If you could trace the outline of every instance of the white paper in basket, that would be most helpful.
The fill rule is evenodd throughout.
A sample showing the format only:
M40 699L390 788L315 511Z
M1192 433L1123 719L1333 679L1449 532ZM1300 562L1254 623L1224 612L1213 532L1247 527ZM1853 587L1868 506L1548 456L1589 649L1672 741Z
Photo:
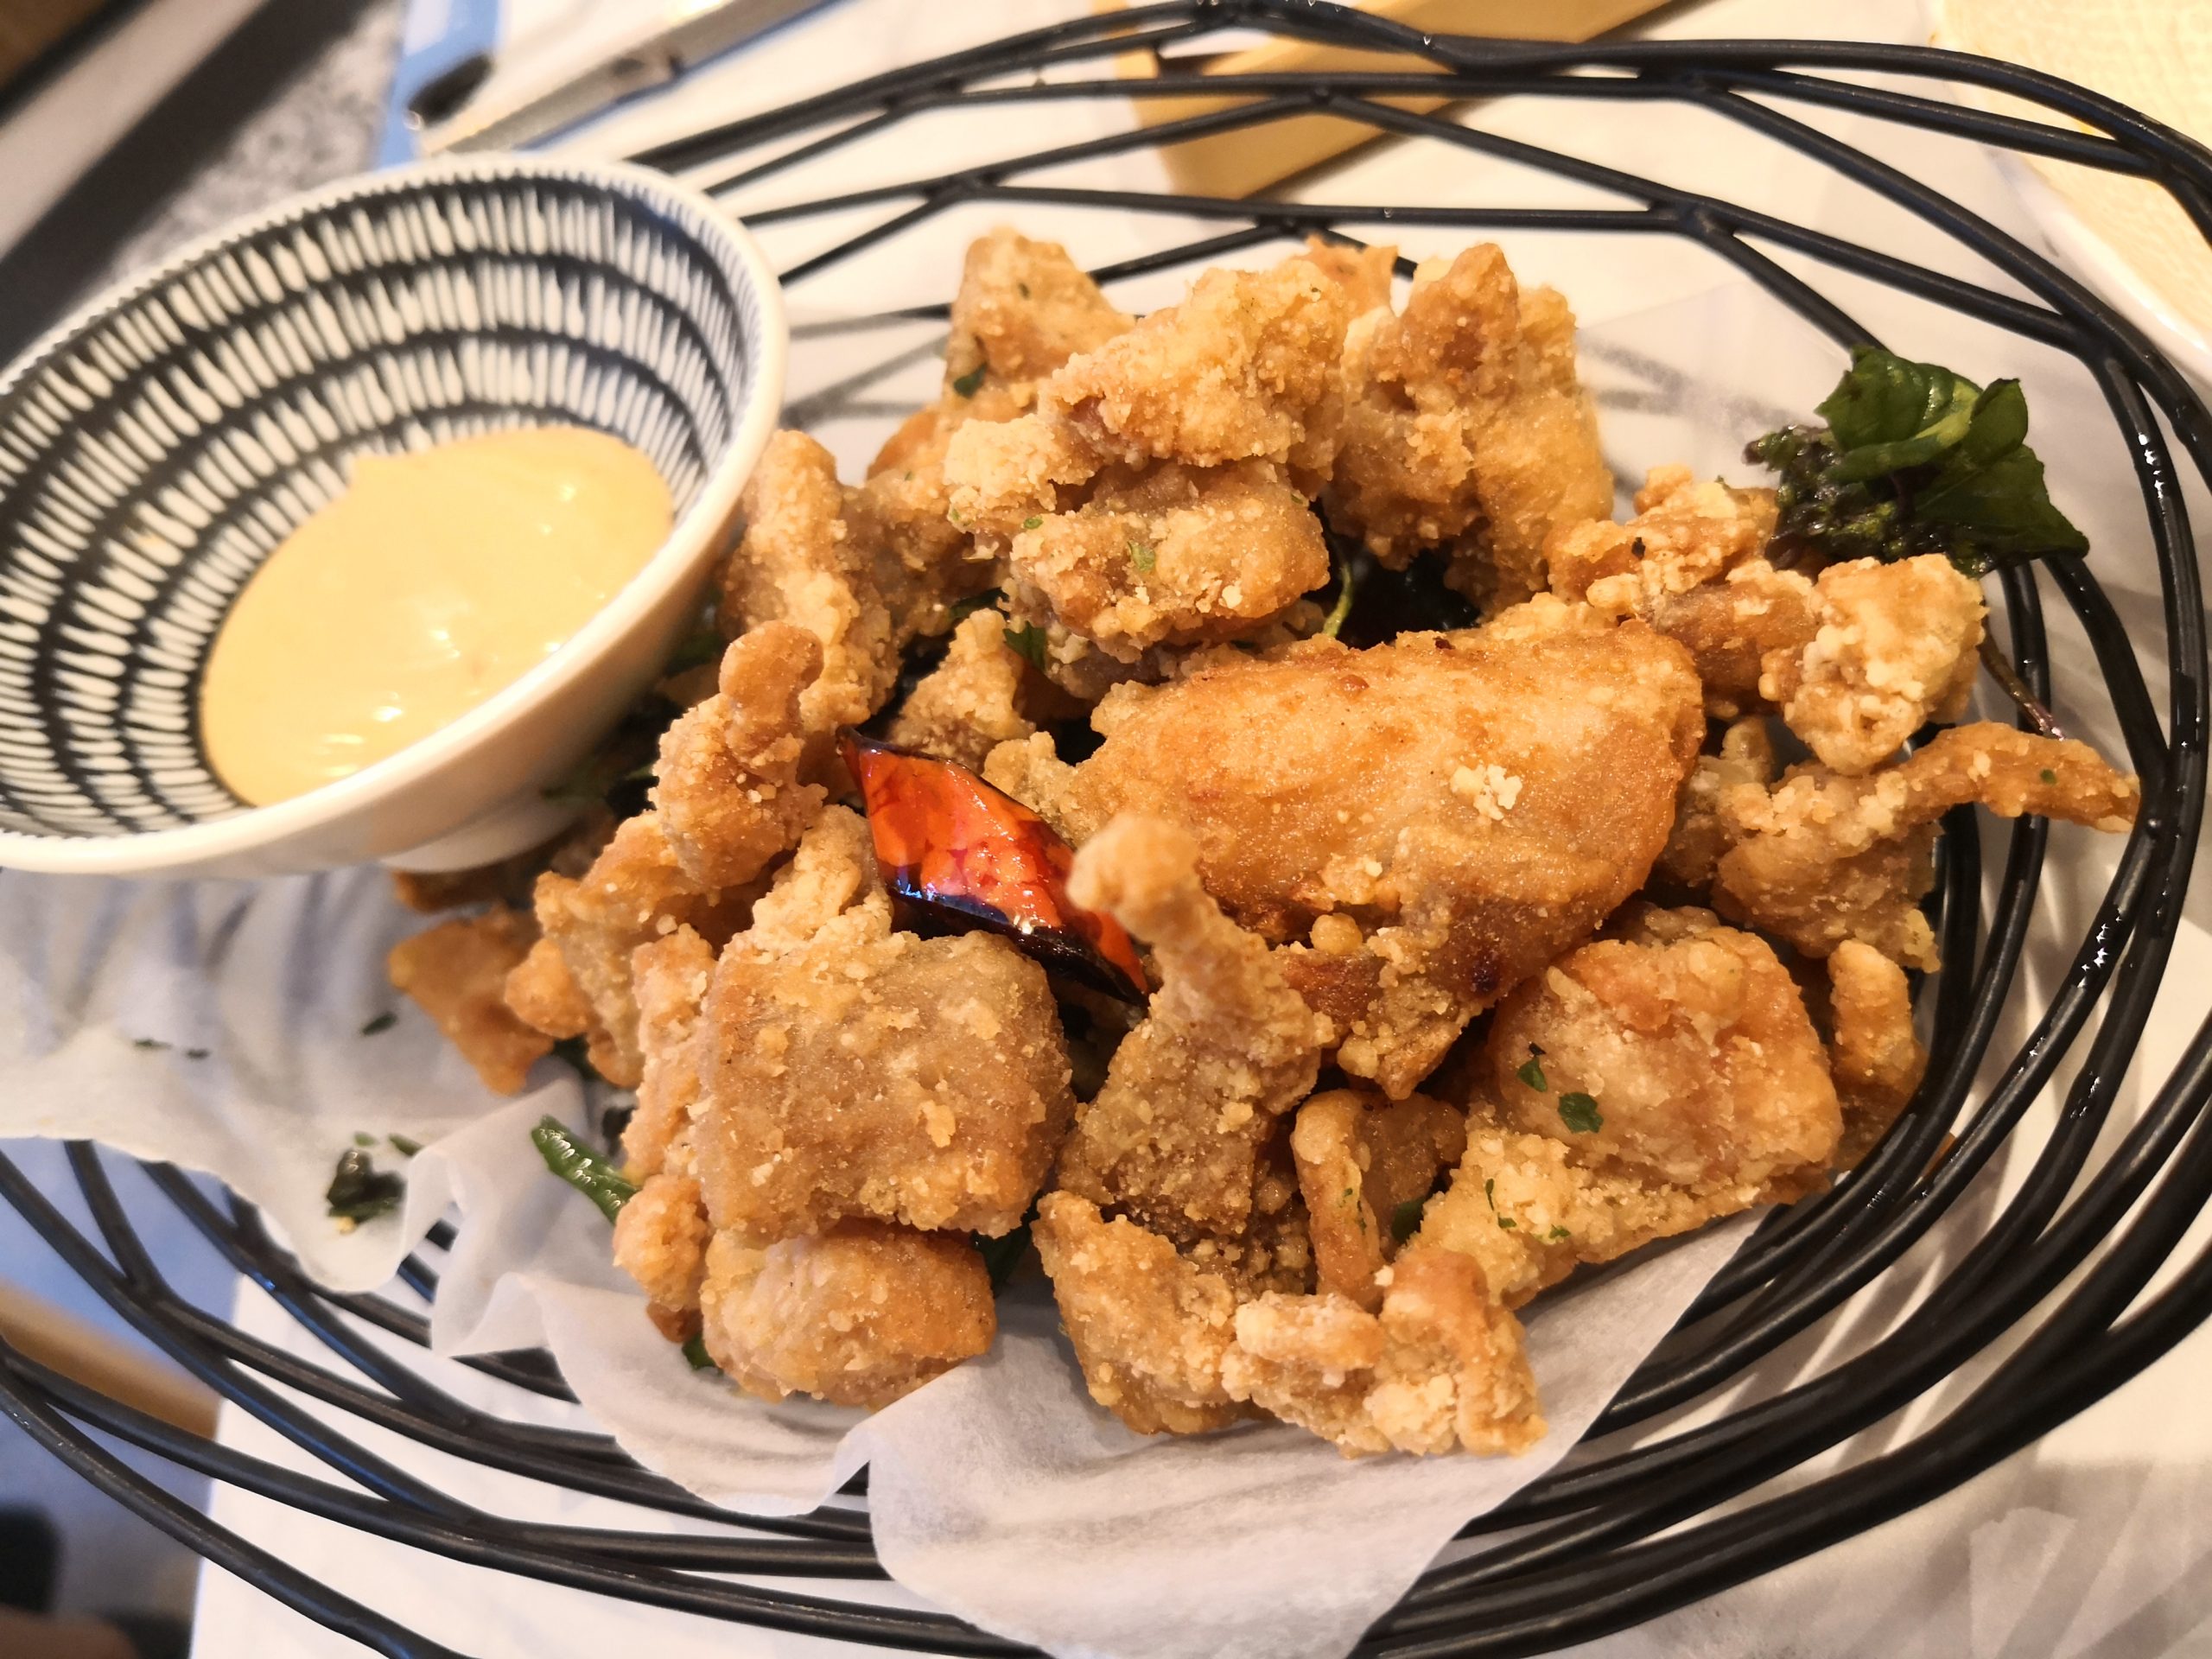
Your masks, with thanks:
M1258 1425L1193 1441L1142 1441L1089 1403L1036 1286L1009 1299L997 1349L874 1418L803 1402L771 1408L695 1374L644 1319L639 1298L607 1262L604 1220L541 1169L525 1132L544 1111L581 1122L582 1090L561 1065L544 1063L522 1101L500 1103L382 979L385 950L423 921L393 905L380 871L260 884L165 884L0 876L0 1135L83 1136L215 1174L262 1208L315 1278L346 1291L378 1285L449 1202L462 1211L461 1241L442 1278L433 1343L449 1354L544 1343L592 1414L643 1463L709 1498L761 1515L807 1510L868 1460L877 1544L899 1582L985 1626L1066 1655L1328 1656L1345 1650L1459 1529L1553 1465L1735 1248L1746 1224L1726 1225L1549 1299L1530 1318L1531 1349L1553 1433L1521 1459L1349 1462L1296 1430ZM1734 289L1723 289L1588 332L1584 364L1605 404L1608 452L1620 467L1679 458L1706 472L1732 470L1735 445L1770 412L1725 388L1827 385L1836 357ZM333 1161L359 1132L423 1141L403 1214L340 1236L321 1213ZM371 1035L363 1028L396 1006L397 1025Z

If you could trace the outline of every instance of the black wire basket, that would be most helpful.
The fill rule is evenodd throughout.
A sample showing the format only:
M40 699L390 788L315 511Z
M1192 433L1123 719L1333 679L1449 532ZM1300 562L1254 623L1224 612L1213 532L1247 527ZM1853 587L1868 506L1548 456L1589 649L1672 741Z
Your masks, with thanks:
M2065 686L2069 708L2103 699L2144 783L2144 810L2071 957L2009 1061L1990 1052L2004 1011L2031 997L2019 969L2046 861L2047 823L2018 820L1989 871L1971 813L1948 821L1933 910L1945 967L1921 988L1935 1061L1921 1093L1874 1154L1829 1193L1771 1216L1592 1427L1582 1453L1467 1529L1511 1536L1432 1567L1358 1647L1373 1656L1536 1654L1629 1626L1793 1560L1926 1503L2023 1446L2138 1374L2212 1312L2212 1254L2170 1261L2212 1187L2212 1025L2201 1026L2165 1077L2139 1076L2136 1054L2176 934L2206 798L2207 655L2202 596L2183 497L2183 469L2212 486L2212 424L2196 391L2136 329L2060 270L1986 219L1806 118L1822 110L2157 181L2212 233L2212 155L2115 103L2044 74L1926 48L1790 41L1616 41L1568 47L1427 35L1312 0L1175 0L1019 35L692 135L637 158L735 192L954 105L1004 104L1015 142L1062 101L1237 95L1228 106L927 177L747 213L755 226L878 211L882 216L783 270L791 288L957 206L1030 204L1219 224L1219 232L1096 271L1108 284L1351 224L1691 239L1841 346L1872 338L1815 280L1867 282L2072 357L2094 381L2133 461L2161 589L2168 702L2157 708L2130 634L2088 563L2063 559L1999 577L2012 662L2034 696L2051 699L2043 604L2053 593L2088 640L2099 677ZM452 1652L315 1581L134 1474L100 1436L303 1512L481 1567L722 1619L880 1646L966 1655L1027 1651L947 1616L874 1605L852 1585L884 1577L856 1500L781 1520L733 1516L639 1468L607 1436L531 1426L470 1407L429 1382L366 1330L426 1345L427 1321L389 1300L318 1290L240 1199L222 1203L173 1167L147 1166L152 1185L329 1351L310 1364L176 1297L141 1243L99 1152L69 1149L97 1244L3 1158L0 1192L113 1309L197 1377L326 1467L310 1477L182 1432L61 1376L0 1342L0 1408L84 1478L219 1566L380 1655L428 1659ZM1658 183L1410 107L1503 96L1694 105L1734 124L1745 145L1784 145L1940 232L1997 286L1859 245L1716 196ZM1033 181L1041 170L1321 112L1431 144L1445 160L1486 155L1630 205L1465 207L1154 194ZM1888 1334L1845 1359L1688 1427L1649 1421L1707 1398L1872 1287L2009 1150L2025 1173ZM529 1523L460 1503L353 1439L349 1419L490 1468L640 1506L636 1532ZM1416 59L1404 69L1119 79L1112 55L1187 42L1229 25ZM1993 1347L2005 1355L1949 1411L1834 1473L1786 1478L1933 1389ZM518 1391L569 1398L543 1353L463 1361ZM2022 1119L2065 1068L2055 1129L2028 1148ZM435 1296L442 1227L400 1275L423 1298ZM1961 85L2003 94L2042 120L1962 105ZM818 1595L749 1584L746 1577L847 1581ZM2126 1081L2142 1103L2123 1131L2113 1110ZM651 1511L693 1529L656 1533Z

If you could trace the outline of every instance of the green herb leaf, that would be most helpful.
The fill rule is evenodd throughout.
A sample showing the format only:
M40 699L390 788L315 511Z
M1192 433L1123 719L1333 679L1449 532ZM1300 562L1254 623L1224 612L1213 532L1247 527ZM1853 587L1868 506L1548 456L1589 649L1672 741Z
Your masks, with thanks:
M190 1061L204 1060L210 1058L212 1051L203 1047L192 1047L184 1050L184 1057Z
M365 1132L355 1132L353 1138L354 1145L359 1147L366 1148L373 1147L377 1143L376 1137Z
M1573 1236L1570 1230L1562 1225L1554 1224L1549 1230L1546 1236L1548 1242L1560 1242L1571 1239Z
M980 365L969 372L957 378L950 383L950 391L962 397L971 397L980 387L985 376L987 365Z
M1041 525L1042 520L1041 516L1033 515L1025 518L1021 526L1023 531L1034 531Z
M387 1136L389 1144L402 1155L410 1158L419 1154L423 1149L422 1145L410 1137L396 1134Z
M1046 669L1047 661L1047 643L1045 630L1034 624L1025 624L1018 628L1009 627L1005 631L1005 644L1023 657L1041 672Z
M955 626L978 610L998 607L1003 601L1003 594L997 588L955 601L949 608L950 623Z
M341 1153L325 1196L327 1213L333 1219L357 1224L379 1217L397 1207L404 1197L404 1179L395 1173L378 1172L365 1153L357 1148Z
M682 1354L694 1370L709 1370L716 1369L715 1363L709 1354L701 1334L694 1333L682 1346Z
M1141 574L1150 574L1154 570L1156 564L1156 554L1153 545L1136 540L1128 542L1128 552L1134 566Z
M2057 781L2057 776L2054 769L2046 768L2041 770L2039 773L2040 779L2045 785L2055 785Z
M1394 1207L1390 1223L1390 1230L1393 1239L1402 1244L1417 1231L1421 1223L1426 1200L1413 1199L1402 1202Z
M550 1171L586 1195L611 1223L638 1190L610 1160L577 1139L558 1119L548 1115L531 1132L531 1137Z
M151 1052L166 1051L171 1048L172 1045L166 1041L149 1037L142 1037L132 1039L132 1046L137 1049Z
M1338 557L1335 561L1338 593L1319 631L1323 638L1338 639L1349 618L1355 601L1357 585L1354 566L1349 558Z
M1541 1068L1538 1056L1533 1051L1530 1058L1516 1069L1515 1075L1528 1088L1539 1092L1548 1092L1549 1086Z
M1497 1219L1497 1225L1501 1230L1509 1231L1516 1230L1517 1224L1514 1218L1500 1216Z
M1557 1104L1560 1116L1567 1128L1573 1133L1593 1133L1602 1128L1603 1120L1595 1097L1581 1091L1567 1091L1559 1096Z

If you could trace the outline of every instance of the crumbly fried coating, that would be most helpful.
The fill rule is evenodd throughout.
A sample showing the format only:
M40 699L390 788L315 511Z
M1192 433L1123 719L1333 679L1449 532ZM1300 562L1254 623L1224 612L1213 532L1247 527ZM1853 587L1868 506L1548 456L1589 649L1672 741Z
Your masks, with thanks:
M638 1007L642 1076L636 1090L636 1104L622 1136L626 1175L639 1183L659 1173L671 1160L671 1145L680 1142L679 1160L687 1170L691 1109L702 1096L705 1050L699 1036L702 1008L716 965L716 950L694 930L680 926L668 936L637 948L632 959L632 986Z
M594 1008L569 968L561 947L553 938L540 936L505 979L503 995L509 1009L525 1025L553 1039L583 1038L595 1027Z
M744 918L753 893L751 888L702 890L682 868L657 812L648 811L623 822L582 877L571 879L549 871L539 877L533 898L537 923L591 1013L584 1034L594 1068L618 1087L635 1087L643 1073L637 1008L632 980L632 956L637 947L688 925L712 941L724 939ZM572 1020L574 1003L547 959L533 957L510 982L510 1007L527 1020L544 1014L565 1028ZM541 1027L551 1034L580 1034L563 1029Z
M1118 688L1093 713L1105 741L1062 795L1061 818L1079 834L1123 810L1158 812L1198 837L1200 879L1233 918L1286 947L1282 969L1293 985L1337 1027L1338 1065L1402 1098L1431 1070L1471 1015L1591 931L1643 882L1665 842L1679 791L1701 738L1698 685L1684 652L1638 623L1608 626L1586 611L1549 600L1472 633L1409 635L1361 652L1319 639L1263 657L1211 664L1165 686Z
M397 943L387 956L389 982L429 1014L491 1090L509 1095L519 1092L531 1066L551 1050L552 1039L517 1018L504 999L507 976L524 961L532 944L528 918L503 904L474 915L448 920Z
M1503 1005L1484 1048L1465 1155L1446 1193L1428 1202L1416 1240L1472 1255L1505 1305L1516 1307L1582 1262L1599 1262L1753 1205L1815 1191L1834 1155L1842 1123L1825 1055L1792 978L1764 943L1691 912L1677 928L1660 912L1637 929L1641 939L1598 942L1570 954Z
M1197 845L1187 833L1162 821L1130 816L1109 824L1079 849L1067 887L1075 904L1109 913L1151 948L1160 983L1145 1019L1118 1046L1100 1093L1080 1109L1059 1164L1059 1185L1087 1199L1119 1207L1174 1243L1240 1236L1255 1211L1255 1188L1265 1173L1261 1154L1278 1117L1313 1089L1323 1031L1258 938L1230 921L1198 882Z
M1847 939L1827 958L1829 978L1830 1065L1843 1115L1844 1134L1835 1160L1838 1168L1853 1168L1879 1142L1916 1092L1925 1073L1929 1055L1915 1032L1910 984L1904 970L1872 947Z
M1724 792L1721 805L1736 840L1717 865L1713 901L1723 915L1779 936L1805 955L1825 958L1845 939L1859 939L1905 966L1930 970L1939 964L1934 936L1916 906L1933 884L1932 855L1942 815L1954 807L1974 802L2006 818L2032 813L2119 832L2133 823L2141 800L2139 782L2114 770L2084 743L2030 735L1991 721L1950 728L1899 763L1862 777L1844 777L1816 764L1793 767L1772 791L1741 785Z
M986 781L1039 814L1055 831L1073 843L1083 839L1095 825L1086 823L1079 832L1065 810L1065 798L1075 779L1076 768L1059 759L1052 734L1041 732L996 746L986 758L981 772Z
M1043 969L1002 939L983 932L925 940L892 929L887 898L874 890L798 942L741 934L721 954L705 1014L714 1048L707 1098L696 1116L693 1144L716 1226L769 1239L817 1231L844 1217L869 1217L998 1236L1015 1229L1045 1178L1073 1112L1065 1040ZM780 936L782 920L771 906L770 929Z
M681 1328L699 1307L712 1231L697 1178L689 1173L664 1169L649 1176L617 1214L613 1234L613 1262L635 1280L645 1294L656 1324L664 1330Z
M1348 1457L1397 1450L1421 1455L1521 1453L1547 1432L1519 1321L1491 1296L1477 1262L1446 1250L1417 1246L1406 1250L1383 1274L1388 1287L1376 1314L1338 1295L1264 1296L1236 1310L1235 1343L1223 1362L1227 1390L1330 1440Z
M1521 292L1500 250L1485 244L1420 268L1402 315L1368 308L1346 336L1343 424L1325 503L1332 522L1395 568L1426 547L1446 546L1452 555L1452 584L1494 610L1544 589L1543 546L1555 527L1608 514L1613 484L1598 448L1593 411L1576 378L1573 317L1564 301L1548 288Z
M1135 320L1116 308L1059 244L1029 239L1001 226L969 245L951 309L945 376L948 385L963 380L980 367L999 381L1013 384L1037 382L1058 372L1071 358L1096 350L1134 326Z
M823 668L823 652L813 634L795 624L774 620L753 628L728 646L720 663L716 693L689 709L671 725L661 739L652 798L671 852L684 874L702 889L735 887L751 882L772 860L791 847L819 812L825 791L819 785L802 784L798 777L805 747L800 714L802 701Z
M1929 721L1954 721L1964 713L1976 677L1986 608L1979 585L1961 574L1943 555L1932 554L1891 563L1868 559L1828 566L1817 578L1817 631L1802 648L1771 651L1766 658L1759 690L1825 766L1843 775L1862 775L1894 754L1905 741Z
M1229 1281L1181 1258L1169 1241L1126 1218L1105 1219L1096 1204L1070 1192L1056 1191L1040 1200L1031 1234L1053 1289L1062 1319L1092 1398L1139 1433L1204 1432L1249 1414L1222 1387L1221 1365L1231 1341L1237 1298Z
M1135 663L1149 647L1238 638L1274 617L1329 578L1329 558L1321 530L1306 499L1268 463L1246 461L1202 469L1167 461L1135 472L1116 467L1101 474L1085 502L1073 512L1039 516L1013 537L1009 560L1013 580L1041 601L1053 620L1081 634L1116 661Z
M1017 743L1036 729L1020 706L1025 660L1006 644L1007 619L996 610L984 609L973 613L954 630L943 660L917 683L893 719L887 734L891 742L980 771L994 748L1002 743Z
M1342 1089L1314 1094L1300 1107L1289 1142L1305 1205L1319 1288L1342 1296L1372 1313L1383 1301L1379 1275L1408 1229L1402 1225L1401 1206L1411 1206L1412 1217L1434 1189L1440 1173L1456 1165L1465 1148L1465 1114L1441 1101L1418 1093L1395 1103L1372 1091Z
M1344 289L1350 315L1355 318L1376 308L1391 307L1397 250L1394 245L1360 245L1325 240L1318 235L1308 237L1302 256Z
M1640 618L1689 649L1704 685L1708 715L1727 720L1767 706L1760 690L1762 665L1768 652L1801 648L1814 636L1814 586L1801 574L1777 570L1762 556L1777 518L1772 491L1734 489L1718 480L1698 480L1682 466L1654 467L1635 499L1637 513L1626 524L1599 518L1557 529L1546 547L1553 593L1585 601L1608 616Z
M1702 893L1712 885L1719 859L1735 842L1732 823L1721 810L1723 795L1738 785L1752 785L1764 791L1779 772L1771 735L1763 717L1753 716L1736 721L1725 730L1718 754L1700 754L1682 791L1673 830L1657 865L1658 873L1678 886Z
M847 1221L818 1236L792 1238L757 1248L730 1232L717 1233L708 1250L701 1300L703 1341L710 1357L748 1393L774 1402L799 1392L839 1404L877 1410L989 1347L995 1333L995 1312L986 1264L967 1237L862 1221Z

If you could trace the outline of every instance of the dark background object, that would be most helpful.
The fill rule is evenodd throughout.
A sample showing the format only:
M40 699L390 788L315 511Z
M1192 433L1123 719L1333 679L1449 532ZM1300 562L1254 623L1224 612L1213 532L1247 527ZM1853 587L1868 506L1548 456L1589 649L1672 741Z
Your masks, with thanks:
M1223 226L1217 235L1098 273L1104 279L1181 266L1357 220L1688 237L1714 250L1840 344L1869 337L1840 306L1753 244L1775 245L2068 353L2092 374L2134 461L2162 588L2171 694L2162 720L2091 562L2000 574L2013 657L2035 695L2050 696L2042 607L2046 594L2070 609L2094 645L2103 682L2069 685L2074 702L2103 691L2145 785L2145 810L2075 961L1994 1088L1968 1098L2015 982L2048 842L2042 821L2011 825L1985 918L1980 836L1968 813L1947 824L1938 918L1946 968L1930 982L1936 1067L1884 1146L1833 1192L1771 1217L1592 1430L1595 1439L1707 1395L1879 1279L1999 1152L2064 1058L2079 1059L2054 1131L1969 1249L1933 1272L1927 1300L1881 1342L1754 1405L1554 1471L1468 1530L1516 1533L1497 1547L1428 1572L1361 1645L1363 1655L1527 1655L1595 1637L1710 1594L1931 1500L2121 1385L2212 1312L2212 1254L2182 1262L2161 1290L2129 1311L2212 1192L2212 1027L2199 1030L2105 1161L2085 1175L2142 1033L2173 942L2205 803L2208 665L2202 601L2179 480L2182 467L2212 483L2212 419L2195 392L2130 326L2056 269L1962 207L1786 112L1798 102L2158 180L2212 231L2212 157L2110 101L2034 73L1917 48L1812 42L1624 41L1565 48L1414 36L1356 14L1294 0L1180 0L1036 31L699 133L642 159L753 180L947 104L1221 92L1224 82L1119 81L1105 61L1136 38L1159 44L1231 23L1418 53L1434 74L1255 77L1242 108L752 217L797 219L880 202L897 212L782 274L792 285L954 204L979 200L1166 207ZM156 1186L353 1370L306 1365L175 1297L144 1250L99 1152L70 1154L98 1242L0 1159L0 1192L114 1309L187 1367L344 1478L308 1478L166 1427L0 1349L0 1407L73 1467L225 1567L380 1654L430 1659L449 1650L333 1592L134 1478L94 1438L103 1433L300 1510L484 1567L730 1620L884 1645L977 1655L1021 1650L950 1618L702 1575L880 1578L863 1515L849 1506L741 1523L632 1465L606 1437L511 1423L467 1407L360 1338L356 1321L422 1343L423 1319L384 1300L319 1293L239 1201L223 1208L171 1169L148 1171ZM1689 102L1818 160L1951 235L2017 282L2024 299L1737 206L1374 101L1406 92ZM1320 108L1617 191L1631 207L1476 209L1147 198L1014 182L1026 168ZM268 1385L269 1381L480 1464L677 1515L728 1520L726 1535L658 1535L541 1525L465 1509ZM1938 1385L2001 1336L2027 1338L1948 1414L1865 1463L1780 1491L1765 1485ZM1961 106L1955 82L2000 88L2089 129L2056 129ZM543 1354L468 1361L519 1389L566 1395ZM416 1291L435 1295L442 1227L402 1272ZM1088 64L1097 74L1044 84L1037 69ZM2063 1297L2052 1294L2101 1246L2104 1255Z

